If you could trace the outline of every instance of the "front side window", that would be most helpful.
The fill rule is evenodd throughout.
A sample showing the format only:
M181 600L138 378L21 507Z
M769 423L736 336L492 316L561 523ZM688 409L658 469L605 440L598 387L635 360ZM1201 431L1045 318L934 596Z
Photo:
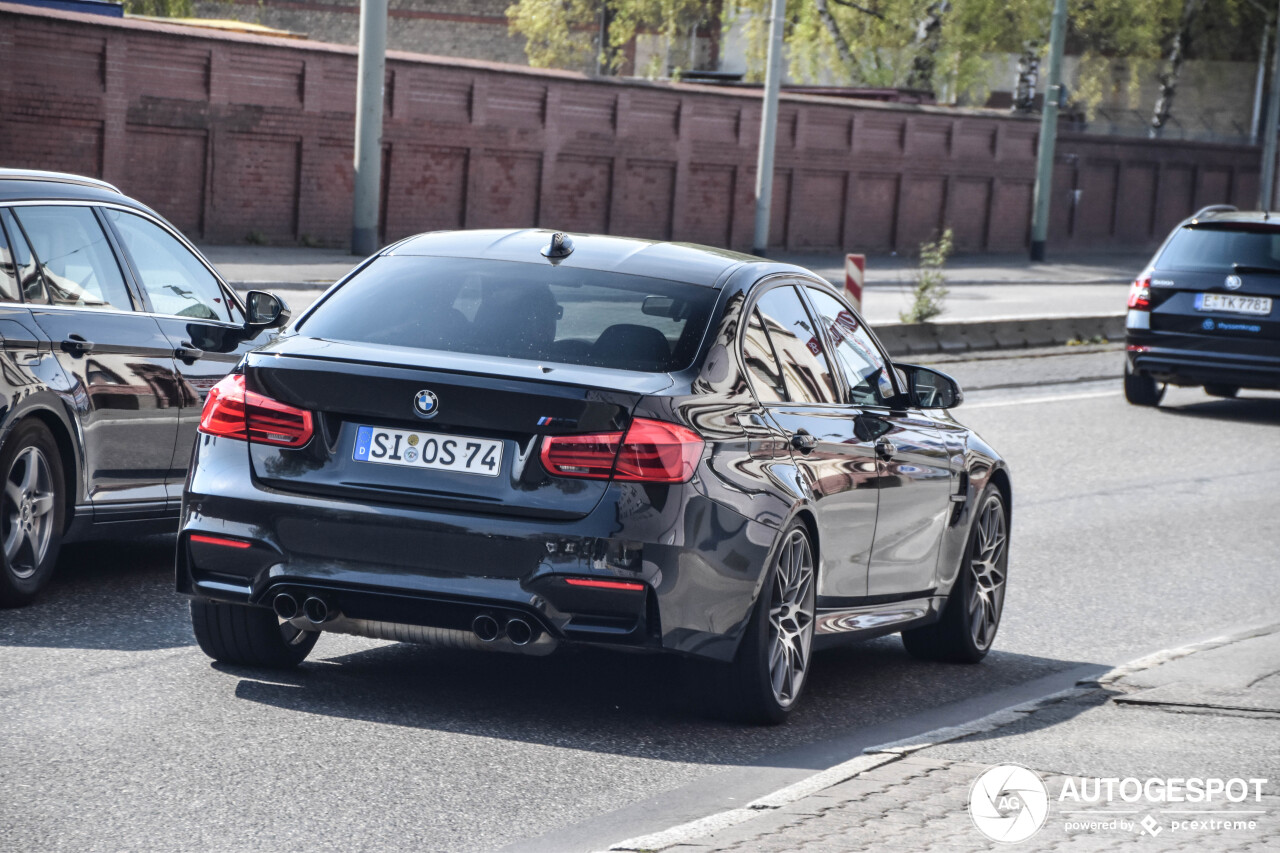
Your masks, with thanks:
M133 306L122 273L103 231L92 210L88 206L18 206L12 210L27 236L53 305L95 309L132 310Z
M116 228L135 267L142 287L146 292L156 313L207 320L232 321L227 298L214 275L181 243L161 227L143 216L116 209L106 209L106 215Z
M835 297L817 288L806 288L807 292L834 348L835 361L843 373L850 390L852 404L864 406L884 406L894 389L885 369L885 362L859 319Z
M836 403L838 399L837 385L823 350L818 330L793 287L784 286L770 289L757 301L757 308L780 361L788 396L792 402L813 403Z

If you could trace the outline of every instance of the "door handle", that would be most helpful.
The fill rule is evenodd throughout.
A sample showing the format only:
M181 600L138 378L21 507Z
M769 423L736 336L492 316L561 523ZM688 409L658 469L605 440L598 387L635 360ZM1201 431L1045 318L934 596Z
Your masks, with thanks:
M190 364L197 360L205 355L205 351L195 347L190 341L183 341L173 352L173 356L185 363Z
M61 349L66 352L74 356L81 356L93 351L95 347L94 342L86 339L77 334L72 334L61 342Z
M896 452L897 448L891 441L886 438L880 438L875 445L875 450L880 457L887 460L892 458Z
M812 452L817 446L817 440L805 430L803 428L791 436L790 443L793 448L804 454Z

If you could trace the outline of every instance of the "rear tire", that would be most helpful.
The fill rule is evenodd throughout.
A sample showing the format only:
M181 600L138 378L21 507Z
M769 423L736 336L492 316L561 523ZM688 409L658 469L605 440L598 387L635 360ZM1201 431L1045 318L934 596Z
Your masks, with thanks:
M221 663L280 669L294 668L305 659L318 640L319 632L302 631L280 622L272 610L244 605L198 600L192 600L190 607L193 631L200 647L208 656Z
M31 603L52 577L61 546L65 514L65 483L61 458L56 442L46 427L38 421L29 420L16 428L0 451L0 489L0 577L0 607L19 607Z
M1007 575L1009 518L1003 495L994 485L988 485L977 504L979 508L956 580L939 621L924 627L902 631L903 645L912 656L925 660L976 664L986 656L997 633L1004 603Z
M1157 383L1155 379L1149 375L1141 372L1134 372L1126 365L1124 376L1124 391L1126 399L1132 405L1153 407L1158 406L1164 395L1166 388L1164 384Z
M1225 384L1209 383L1204 386L1205 392L1211 396L1223 398L1235 398L1240 390L1239 386L1229 385Z
M808 681L815 626L816 590L816 562L806 528L797 521L784 532L734 660L729 664L715 663L696 665L693 672L714 713L733 720L758 724L778 724L784 722L796 706Z

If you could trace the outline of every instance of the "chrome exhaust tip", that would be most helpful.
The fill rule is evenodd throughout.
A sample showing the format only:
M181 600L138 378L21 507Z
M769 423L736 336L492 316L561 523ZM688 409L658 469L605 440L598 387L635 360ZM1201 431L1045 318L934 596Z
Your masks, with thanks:
M296 617L299 612L299 605L297 599L292 595L288 593L279 593L273 600L273 609L275 613L279 618L287 621Z
M499 636L502 629L496 619L489 615L482 614L475 617L472 623L472 631L479 639L487 643L495 641Z
M327 603L319 597L311 596L306 599L303 604L303 612L308 621L314 624L318 625L328 621L331 617L330 609Z
M531 642L535 636L535 632L532 626L525 620L521 618L514 618L507 621L506 628L507 635L513 645L518 646L524 646Z

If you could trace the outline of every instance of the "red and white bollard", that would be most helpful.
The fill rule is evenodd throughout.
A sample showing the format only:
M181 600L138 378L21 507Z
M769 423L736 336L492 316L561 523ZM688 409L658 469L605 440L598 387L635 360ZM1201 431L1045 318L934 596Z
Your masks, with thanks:
M862 296L865 277L866 256L862 254L847 254L845 262L845 289L848 297L855 309L860 313L862 309Z

